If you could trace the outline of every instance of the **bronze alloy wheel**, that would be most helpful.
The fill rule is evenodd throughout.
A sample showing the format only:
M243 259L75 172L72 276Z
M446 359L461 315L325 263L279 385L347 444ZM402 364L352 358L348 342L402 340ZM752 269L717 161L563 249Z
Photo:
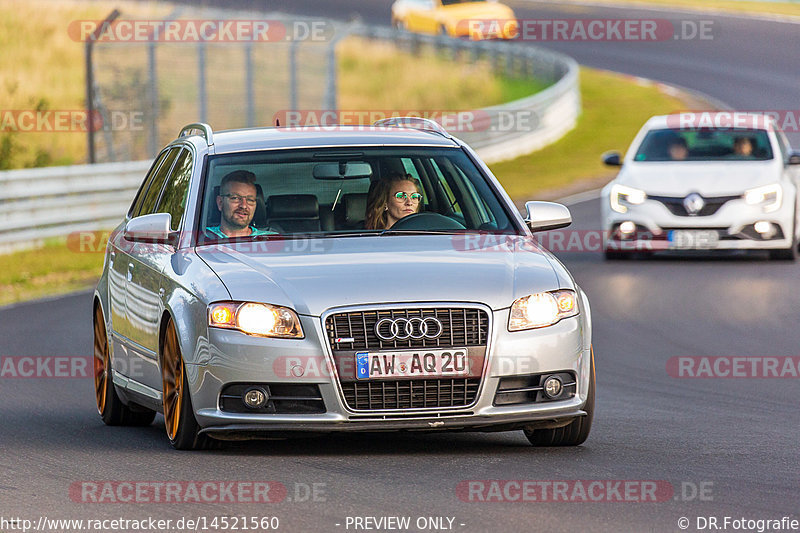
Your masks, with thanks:
M168 436L172 441L176 439L180 425L184 390L184 379L183 362L177 337L174 327L170 324L166 331L163 354L163 403L165 423Z
M94 380L96 404L99 415L103 415L105 411L107 399L108 382L110 367L109 351L105 326L102 311L98 305L95 311L94 330Z

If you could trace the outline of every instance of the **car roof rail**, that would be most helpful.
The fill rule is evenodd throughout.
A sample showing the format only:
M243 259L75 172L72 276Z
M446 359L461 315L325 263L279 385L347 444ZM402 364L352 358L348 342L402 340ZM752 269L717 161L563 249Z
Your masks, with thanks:
M191 123L182 128L178 137L180 138L190 136L196 133L204 138L209 146L214 145L213 131L210 125L206 123Z
M451 136L440 124L433 120L420 117L408 116L392 117L378 120L373 123L373 126L388 127L397 127L410 128L435 133L447 138L451 138Z

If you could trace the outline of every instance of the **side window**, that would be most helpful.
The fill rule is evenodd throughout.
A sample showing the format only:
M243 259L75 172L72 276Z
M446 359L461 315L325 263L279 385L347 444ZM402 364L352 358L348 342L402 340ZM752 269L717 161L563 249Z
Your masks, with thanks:
M171 230L176 231L179 229L181 220L185 209L188 188L192 173L192 167L193 159L189 150L183 149L177 159L155 212L162 213L169 213L171 216Z
M141 205L134 216L140 216L154 213L157 202L162 188L180 148L177 147L170 150L164 161L156 172L145 194Z
M143 201L147 191L153 179L168 153L168 151L163 151L158 157L152 166L149 172L143 181L131 206L128 213L131 217L136 216L141 207Z
M450 205L451 210L456 214L462 214L461 206L459 204L454 194L437 161L431 159L431 163L435 171L440 185L446 196L446 198Z

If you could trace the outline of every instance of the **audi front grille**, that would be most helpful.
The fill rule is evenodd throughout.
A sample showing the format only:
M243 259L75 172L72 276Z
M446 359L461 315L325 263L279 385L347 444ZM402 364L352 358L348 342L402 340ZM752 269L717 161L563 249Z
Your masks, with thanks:
M475 402L481 382L489 333L489 316L483 309L437 307L358 311L337 313L326 318L325 327L336 365L338 378L348 407L354 410L416 409L465 407ZM395 351L399 352L425 348L432 349L465 348L471 363L471 375L455 377L427 377L357 380L354 368L355 353L367 351L378 352Z
M487 343L489 321L485 311L472 308L423 308L421 309L409 309L349 312L331 315L326 321L326 328L331 346L334 351L341 350L355 351L409 348L437 348L483 346ZM432 340L424 337L385 341L380 339L376 334L375 327L381 319L423 319L427 317L434 317L442 323L442 332L437 338Z

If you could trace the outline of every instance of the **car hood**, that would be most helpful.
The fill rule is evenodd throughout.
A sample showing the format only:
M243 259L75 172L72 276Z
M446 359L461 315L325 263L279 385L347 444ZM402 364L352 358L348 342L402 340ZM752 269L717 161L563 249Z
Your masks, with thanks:
M199 256L215 271L229 291L232 300L264 302L293 308L300 314L317 316L334 307L368 304L423 302L468 302L483 303L494 309L508 308L515 299L528 294L562 288L573 288L571 278L562 272L563 267L548 253L535 246L528 238L515 236L413 235L386 235L292 240L205 246L196 249Z
M749 189L779 181L782 167L779 161L738 161L736 162L700 162L630 163L625 166L616 180L617 183L643 190L650 195L683 196L695 191L704 196L717 196L738 195Z

